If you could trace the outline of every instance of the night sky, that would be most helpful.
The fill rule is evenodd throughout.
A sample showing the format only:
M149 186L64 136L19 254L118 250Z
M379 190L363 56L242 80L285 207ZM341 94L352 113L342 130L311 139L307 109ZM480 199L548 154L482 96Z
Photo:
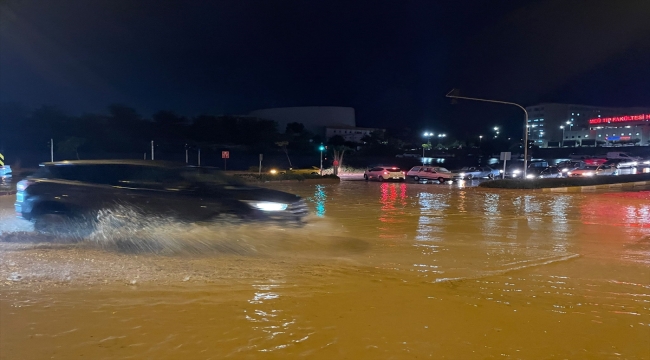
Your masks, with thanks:
M5 0L0 2L0 102L19 102L28 106L55 105L70 113L103 112L111 102L133 106L145 116L163 108L186 115L209 114L244 114L259 108L324 105L349 106L356 108L358 126L379 127L409 126L421 130L445 131L457 136L487 133L493 125L509 126L517 135L523 116L516 108L465 101L453 106L444 96L451 88L460 88L463 95L519 102L525 106L546 101L608 106L650 106L650 0L450 1L434 0L412 1L312 1L250 0L214 1L63 0L49 1Z

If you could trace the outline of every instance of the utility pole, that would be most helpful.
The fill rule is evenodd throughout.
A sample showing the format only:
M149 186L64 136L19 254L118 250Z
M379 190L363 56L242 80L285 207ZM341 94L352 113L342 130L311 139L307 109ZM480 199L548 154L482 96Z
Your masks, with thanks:
M465 97L455 95L451 94L457 90L453 89L445 96L447 97L457 99L462 99L487 102L497 103L516 106L523 110L525 114L524 131L524 162L523 177L525 180L527 171L528 157L528 114L525 108L517 103L501 101L485 99Z
M186 143L185 145L185 159L187 165L188 163L188 148Z
M54 155L53 146L53 139L51 139L50 142L50 148L51 162L55 161L53 160L54 158L53 153Z
M200 168L201 164L201 150L202 149L198 148L198 165Z
M151 160L154 160L154 142L152 139L151 144Z

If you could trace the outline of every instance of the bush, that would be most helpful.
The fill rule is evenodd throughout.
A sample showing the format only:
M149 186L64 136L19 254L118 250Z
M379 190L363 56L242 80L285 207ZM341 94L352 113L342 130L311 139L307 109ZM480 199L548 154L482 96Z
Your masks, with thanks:
M317 174L297 174L293 173L271 174L264 174L264 173L260 175L256 174L237 174L233 175L246 181L257 182L282 181L291 180L303 181L307 179L339 179L338 176L332 175L327 175L321 176Z
M599 185L619 183L623 183L641 181L650 181L650 173L643 174L608 176L596 176L588 177L566 178L534 179L529 180L523 179L515 179L493 180L481 183L478 187L493 188L516 189L534 189L549 188Z

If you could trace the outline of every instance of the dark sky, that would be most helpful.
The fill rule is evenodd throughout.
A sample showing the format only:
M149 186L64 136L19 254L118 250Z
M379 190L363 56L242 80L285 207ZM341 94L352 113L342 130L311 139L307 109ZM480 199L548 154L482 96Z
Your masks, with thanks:
M543 101L578 103L608 106L650 106L650 0L583 0L501 1L493 0L351 1L215 0L211 1L65 0L48 1L0 0L0 102L20 102L29 106L53 104L71 113L102 112L109 103L122 103L137 108L144 116L165 108L185 115L246 113L257 108L318 105L353 106L360 126L396 127L407 126L462 135L485 131L495 125L519 126L523 116L517 108L466 102L452 106L444 96L452 87L460 88L463 95L499 99L530 105Z

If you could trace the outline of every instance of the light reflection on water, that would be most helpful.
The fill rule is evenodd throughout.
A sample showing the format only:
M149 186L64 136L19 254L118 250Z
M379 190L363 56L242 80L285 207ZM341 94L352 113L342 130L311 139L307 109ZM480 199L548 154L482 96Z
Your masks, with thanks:
M247 245L258 250L249 256L155 257L95 252L77 248L16 249L0 246L4 290L1 295L3 348L20 358L48 358L47 349L57 348L60 357L121 358L250 358L270 353L277 358L398 358L421 357L446 358L650 358L647 340L650 335L650 193L570 194L486 190L469 187L458 189L443 185L350 182L333 185L271 185L307 197L316 216L315 222L300 230L279 230L281 240L249 239ZM111 299L99 290L105 282L118 280L119 287L110 289ZM68 272L65 283L54 275L62 269ZM46 269L36 277L29 274L36 269ZM79 270L89 273L81 284ZM137 272L138 284L129 282ZM369 246L358 248L354 240ZM166 290L158 293L147 288Z

